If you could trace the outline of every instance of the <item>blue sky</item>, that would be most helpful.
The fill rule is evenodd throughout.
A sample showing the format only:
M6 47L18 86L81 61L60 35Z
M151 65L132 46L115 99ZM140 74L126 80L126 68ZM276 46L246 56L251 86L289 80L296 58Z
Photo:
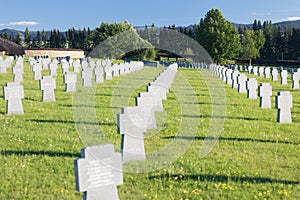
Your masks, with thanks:
M121 22L126 20L136 26L155 23L155 25L160 26L169 25L173 24L186 26L192 24L198 23L201 17L204 17L208 10L212 8L216 8L220 9L224 17L232 22L241 23L252 23L254 19L265 20L271 20L275 22L294 19L300 19L300 0L272 0L254 0L250 1L240 0L185 0L181 1L177 0L154 0L150 1L138 0L112 0L108 1L94 0L52 0L46 1L24 0L13 0L0 3L0 29L7 28L11 28L24 31L27 26L31 30L39 30L43 29L48 30L55 28L62 30L62 31L72 27L78 28L89 27L92 29L99 26L100 22Z

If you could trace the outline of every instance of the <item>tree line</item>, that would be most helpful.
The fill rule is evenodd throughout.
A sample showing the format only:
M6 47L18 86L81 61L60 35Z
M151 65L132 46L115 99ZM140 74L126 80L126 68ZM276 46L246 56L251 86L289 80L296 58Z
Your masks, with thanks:
M199 23L190 28L185 27L177 28L174 24L168 27L158 28L153 24L150 27L146 26L144 28L138 29L135 32L151 44L157 43L163 36L167 38L165 30L169 29L176 30L192 38L205 48L216 63L225 63L230 60L241 58L246 59L253 59L258 58L270 60L298 60L300 56L300 29L293 28L293 29L287 27L282 30L280 26L274 26L271 21L265 21L262 23L258 20L254 20L253 26L241 26L237 28L233 26L230 22L223 17L221 11L217 9L211 9ZM70 48L81 49L88 53L94 49L99 44L109 38L125 31L131 31L135 35L133 25L126 22L120 23L101 23L100 26L92 30L89 28L79 29L71 28L62 33L59 29L54 29L47 33L45 30L37 31L34 37L27 27L25 31L24 40L22 41L18 33L11 39L6 32L1 36L14 42L28 48ZM157 58L156 51L154 48L142 49L133 51L124 55L130 57L149 58L153 59ZM194 53L190 50L186 49L189 54ZM122 41L124 44L128 41ZM134 41L141 41L137 39ZM136 34L134 37L138 37Z

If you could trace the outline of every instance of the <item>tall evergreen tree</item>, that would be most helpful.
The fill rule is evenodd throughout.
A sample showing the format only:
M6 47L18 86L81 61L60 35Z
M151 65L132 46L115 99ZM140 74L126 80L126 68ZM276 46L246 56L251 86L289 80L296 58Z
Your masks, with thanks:
M25 32L24 38L24 42L26 47L31 47L31 43L30 45L31 41L31 37L30 32L28 28L29 27L26 27Z
M215 62L220 63L225 63L229 59L234 59L237 57L240 50L240 41L238 33L235 27L228 21L223 17L221 12L217 9L213 9L208 12L203 20L201 20L196 32L196 39L207 51L214 60Z

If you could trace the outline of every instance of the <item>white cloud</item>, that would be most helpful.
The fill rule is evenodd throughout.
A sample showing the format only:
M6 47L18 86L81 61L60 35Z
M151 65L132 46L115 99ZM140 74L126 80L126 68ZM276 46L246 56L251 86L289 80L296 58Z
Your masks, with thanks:
M0 28L2 26L5 26L5 24L0 24Z
M300 17L288 17L286 18L285 18L281 21L293 21L300 20Z
M8 24L6 25L13 26L34 26L40 24L38 22L30 21L19 21L17 22L11 22Z

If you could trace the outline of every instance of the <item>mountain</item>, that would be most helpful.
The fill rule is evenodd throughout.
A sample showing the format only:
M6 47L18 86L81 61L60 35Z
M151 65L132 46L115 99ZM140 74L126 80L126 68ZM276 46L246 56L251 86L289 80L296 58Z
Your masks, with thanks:
M8 32L9 37L13 37L12 38L19 33L21 40L24 40L24 35L25 35L23 31L20 31L12 29L2 29L1 31L0 29L0 33L1 35L6 32L7 34Z

